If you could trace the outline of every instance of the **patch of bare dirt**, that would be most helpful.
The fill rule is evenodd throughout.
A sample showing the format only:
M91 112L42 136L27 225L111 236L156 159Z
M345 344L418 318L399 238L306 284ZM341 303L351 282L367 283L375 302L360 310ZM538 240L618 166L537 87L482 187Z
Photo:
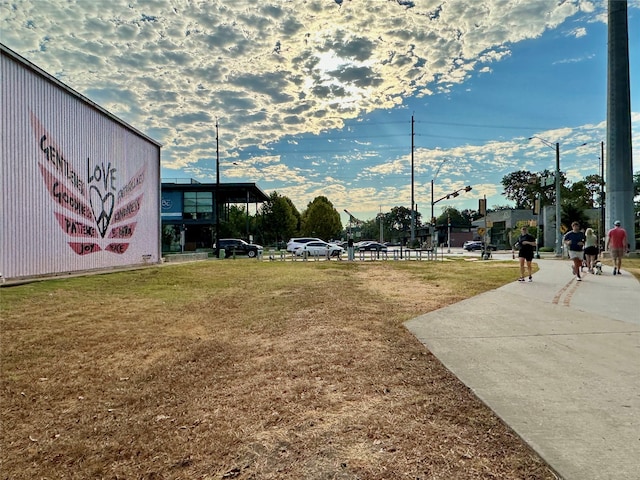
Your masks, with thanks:
M293 265L216 262L185 268L164 269L155 273L119 274L72 284L53 294L43 285L29 296L12 289L0 321L2 340L0 389L3 427L0 436L2 478L18 479L52 478L81 479L234 479L253 480L346 479L552 479L556 476L517 436L432 356L401 324L409 318L454 301L459 294L456 281L426 268L398 269L375 263L365 266L297 264ZM125 295L128 300L120 315L108 305L117 305Z

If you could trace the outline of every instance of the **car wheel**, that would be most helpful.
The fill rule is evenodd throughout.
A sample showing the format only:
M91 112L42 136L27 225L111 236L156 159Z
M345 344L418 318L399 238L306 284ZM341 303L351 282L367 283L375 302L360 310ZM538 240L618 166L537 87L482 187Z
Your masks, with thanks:
M248 252L248 256L249 258L253 258L256 257L257 253L255 250L249 250Z

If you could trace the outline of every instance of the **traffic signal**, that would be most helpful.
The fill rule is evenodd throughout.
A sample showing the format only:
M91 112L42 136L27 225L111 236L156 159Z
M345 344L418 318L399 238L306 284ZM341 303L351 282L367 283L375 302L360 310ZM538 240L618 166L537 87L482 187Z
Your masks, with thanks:
M483 199L479 199L479 211L482 216L486 215L486 200L484 197Z
M538 198L537 197L534 201L533 210L533 214L535 215L539 215L540 213L540 199Z

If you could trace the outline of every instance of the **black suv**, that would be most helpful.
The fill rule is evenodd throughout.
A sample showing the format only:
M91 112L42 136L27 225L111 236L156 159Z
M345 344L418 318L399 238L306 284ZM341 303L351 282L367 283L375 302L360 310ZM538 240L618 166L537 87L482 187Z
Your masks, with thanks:
M221 239L218 244L214 244L214 252L219 248L225 250L225 257L227 258L233 255L246 255L252 259L263 252L263 246L255 244L250 244L241 239Z

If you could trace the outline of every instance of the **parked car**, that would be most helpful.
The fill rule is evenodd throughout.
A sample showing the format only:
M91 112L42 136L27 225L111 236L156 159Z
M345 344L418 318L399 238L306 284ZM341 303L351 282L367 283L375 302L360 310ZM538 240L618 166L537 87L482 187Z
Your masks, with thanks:
M318 238L312 237L299 237L297 238L291 238L287 243L286 250L289 252L294 252L300 247L312 241L318 241L322 242L322 240Z
M477 244L481 246L482 242L480 241L465 241L463 245L463 249L471 251L470 250L474 249L475 245Z
M331 256L338 256L344 252L344 250L340 245L328 243L320 240L321 241L311 241L299 247L295 251L296 256L302 256L306 251L309 256L327 256L328 253L330 257Z
M262 245L250 244L241 239L221 239L218 243L213 245L214 251L218 251L218 248L225 250L225 257L227 258L231 256L235 253L237 255L246 255L251 258L262 255L263 249Z
M368 241L358 246L358 250L361 251L368 251L387 252L388 249L387 246L378 242L372 241Z
M362 247L367 246L365 245L376 242L369 240L363 240L365 241L361 241L354 243L354 247L357 249L359 249Z
M463 245L463 249L468 251L483 250L484 250L484 242L480 241L466 241ZM488 244L487 249L491 251L495 251L497 250L497 246L492 244Z

